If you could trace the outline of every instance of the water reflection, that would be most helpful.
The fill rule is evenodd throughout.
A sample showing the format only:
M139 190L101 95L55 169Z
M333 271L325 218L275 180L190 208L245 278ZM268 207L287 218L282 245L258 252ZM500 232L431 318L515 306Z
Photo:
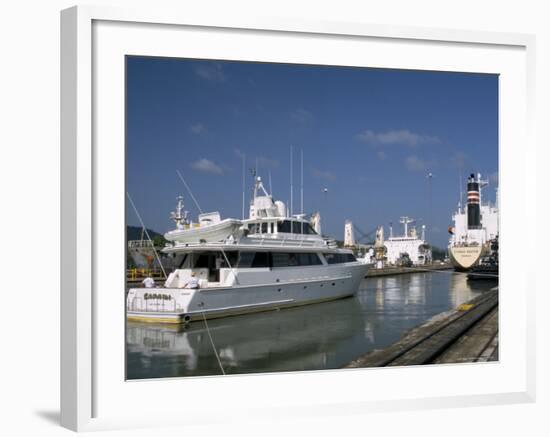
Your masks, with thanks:
M227 318L208 322L220 359L226 373L250 373L338 368L364 352L385 346L397 340L404 331L441 312L457 306L491 287L483 284L474 290L464 274L422 273L389 277L377 277L364 280L357 297L280 311ZM219 367L203 322L194 322L185 327L156 326L138 323L127 323L127 375L129 379L221 374Z
M451 307L455 307L459 305L463 302L467 300L467 297L471 291L470 287L468 286L467 277L465 274L456 274L451 276L450 281L450 286L449 301Z

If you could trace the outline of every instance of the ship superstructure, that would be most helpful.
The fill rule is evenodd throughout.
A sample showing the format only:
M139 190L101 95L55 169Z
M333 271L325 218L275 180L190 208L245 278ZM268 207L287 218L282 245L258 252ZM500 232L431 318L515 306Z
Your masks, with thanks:
M478 263L480 259L487 250L491 242L498 238L499 230L498 190L495 203L482 202L482 189L488 185L488 181L482 179L480 174L470 174L467 183L467 203L464 207L460 202L457 209L452 217L453 226L449 227L450 238L449 245L449 258L457 270L467 270Z
M386 249L385 256L388 263L394 265L401 265L404 263L408 263L412 265L423 265L431 262L432 258L431 248L425 238L425 225L422 225L422 233L420 237L418 236L414 220L406 216L400 217L400 222L403 226L403 235L394 236L392 226L390 226L390 237L383 243Z

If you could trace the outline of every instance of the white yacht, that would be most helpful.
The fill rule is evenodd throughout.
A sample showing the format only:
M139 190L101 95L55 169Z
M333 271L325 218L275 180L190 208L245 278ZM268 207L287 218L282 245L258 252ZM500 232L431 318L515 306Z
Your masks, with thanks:
M338 299L354 295L358 290L360 282L366 275L368 266L355 258L351 250L338 248L336 242L320 235L303 215L288 215L283 201L274 202L271 195L266 192L260 177L255 177L254 195L250 205L249 218L242 220L228 219L219 221L219 213L212 222L186 227L186 214L181 215L182 203L178 202L178 210L173 215L177 230L166 233L165 238L171 242L162 252L173 255L176 268L171 272L163 286L151 288L131 288L127 295L127 316L128 320L175 323L214 318L290 307ZM217 226L218 232L208 232L211 226ZM188 288L190 283L198 283L198 288Z

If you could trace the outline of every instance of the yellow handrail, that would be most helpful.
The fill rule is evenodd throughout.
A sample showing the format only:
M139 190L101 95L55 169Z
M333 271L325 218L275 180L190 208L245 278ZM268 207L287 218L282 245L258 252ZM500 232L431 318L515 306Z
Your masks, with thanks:
M160 269L142 268L132 268L127 270L127 279L132 280L136 280L147 277L160 278L164 277L163 273Z

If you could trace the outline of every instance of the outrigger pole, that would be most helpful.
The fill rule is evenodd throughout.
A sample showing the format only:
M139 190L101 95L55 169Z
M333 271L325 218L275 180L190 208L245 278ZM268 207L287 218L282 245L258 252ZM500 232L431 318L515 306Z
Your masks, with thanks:
M179 177L183 183L189 193L191 197L198 209L201 214L203 213L203 212L193 194L191 190L185 181L179 170L176 170L177 173Z
M165 278L167 278L167 275L159 256L154 246L154 244L141 217L128 191L126 193L129 201L132 206L137 217L141 224L143 230L149 241L150 242L157 260Z

